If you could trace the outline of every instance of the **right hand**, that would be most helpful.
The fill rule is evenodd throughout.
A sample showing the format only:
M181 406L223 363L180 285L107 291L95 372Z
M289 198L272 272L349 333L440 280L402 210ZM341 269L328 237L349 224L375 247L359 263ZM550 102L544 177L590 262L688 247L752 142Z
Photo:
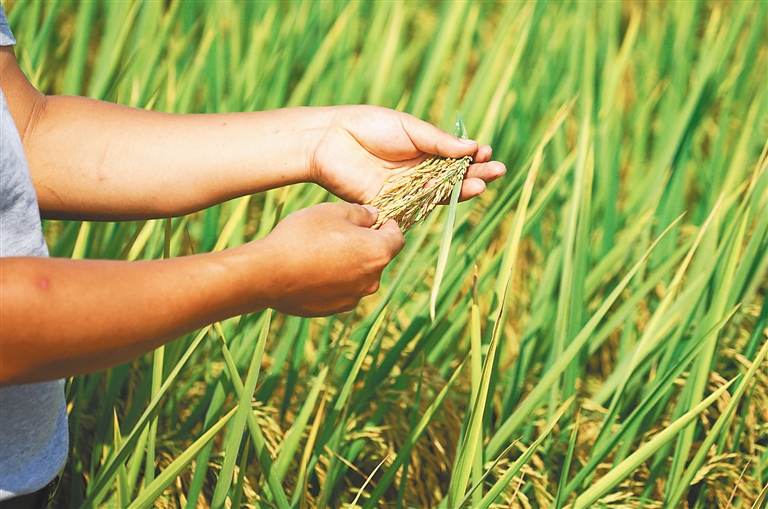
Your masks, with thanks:
M369 229L377 220L377 212L373 207L344 203L325 203L298 211L288 216L263 240L274 255L274 266L278 270L268 278L273 281L269 306L283 313L299 316L325 316L353 309L361 298L377 291L382 271L404 246L404 238L396 223L390 219L378 230Z
M386 108L368 105L348 105L326 108L332 114L324 131L311 152L310 167L310 179L345 200L356 203L365 203L376 197L389 179L409 172L432 154L455 158L475 154L462 185L460 199L465 200L479 195L486 190L486 184L502 176L506 170L504 163L491 160L492 152L490 145L478 146L477 142L459 138L411 115Z

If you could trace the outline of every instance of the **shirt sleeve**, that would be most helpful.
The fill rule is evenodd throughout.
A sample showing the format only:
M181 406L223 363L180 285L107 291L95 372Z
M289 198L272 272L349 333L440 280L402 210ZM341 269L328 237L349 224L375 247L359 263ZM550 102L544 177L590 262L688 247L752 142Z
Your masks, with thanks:
M0 46L6 46L15 45L17 42L12 33L9 26L8 21L4 12L2 5L0 3Z

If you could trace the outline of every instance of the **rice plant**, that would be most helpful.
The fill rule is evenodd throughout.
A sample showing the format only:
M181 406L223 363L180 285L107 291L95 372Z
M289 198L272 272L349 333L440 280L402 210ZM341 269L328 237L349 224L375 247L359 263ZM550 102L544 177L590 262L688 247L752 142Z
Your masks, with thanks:
M377 229L389 219L394 220L404 233L409 231L416 223L425 219L438 204L456 194L454 202L458 203L459 184L463 179L472 160L471 155L456 159L437 156L431 156L424 160L408 173L391 177L376 197L368 203L378 209L378 218L372 228ZM454 134L466 139L467 135L463 120L458 116Z
M768 5L764 2L258 2L152 1L102 2L6 0L4 6L17 39L16 55L29 79L45 93L81 94L137 107L177 113L261 110L286 106L370 103L404 110L451 131L458 109L471 136L494 147L494 158L505 162L509 172L476 200L438 209L408 233L406 248L385 273L380 291L347 314L314 320L260 312L217 323L124 366L70 380L68 387L71 451L57 507L286 507L759 508L765 503L768 469L768 141ZM322 188L304 184L237 199L188 216L165 220L113 223L45 222L46 238L53 256L139 260L224 249L266 235L283 215L331 198ZM441 265L437 263L447 213L449 245Z

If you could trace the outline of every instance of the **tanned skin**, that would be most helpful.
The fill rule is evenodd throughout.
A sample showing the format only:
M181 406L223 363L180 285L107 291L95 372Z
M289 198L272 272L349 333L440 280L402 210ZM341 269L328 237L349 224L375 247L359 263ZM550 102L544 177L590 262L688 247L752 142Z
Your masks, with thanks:
M391 219L378 230L369 229L378 216L375 208L359 205L375 197L388 177L408 171L430 154L452 157L476 155L461 189L463 200L481 194L487 183L504 174L505 165L491 160L491 148L453 136L407 114L373 106L294 108L250 113L181 115L152 112L79 97L42 95L31 85L18 66L11 46L0 48L0 84L23 142L42 217L92 221L146 219L183 215L232 198L300 182L315 182L350 203L322 204L290 214L266 237L228 250L164 260L138 262L58 259L31 257L0 258L0 386L51 380L92 372L129 361L169 341L218 320L268 308L299 316L322 316L353 309L361 298L377 291L383 269L404 246L404 238Z

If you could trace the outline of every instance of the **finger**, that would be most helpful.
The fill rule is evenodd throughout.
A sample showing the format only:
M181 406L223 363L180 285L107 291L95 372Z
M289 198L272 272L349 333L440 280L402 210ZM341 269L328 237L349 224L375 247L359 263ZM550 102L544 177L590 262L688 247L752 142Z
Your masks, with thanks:
M492 161L484 163L475 163L469 166L466 176L466 178L477 178L481 179L485 182L488 183L500 177L505 174L506 168L503 163L496 161Z
M366 210L371 214L373 219L372 220L371 226L375 223L378 218L378 214L379 212L377 208L371 205L363 205L362 207Z
M403 248L405 244L405 239L399 227L395 221L389 218L386 222L384 222L377 232L384 241L391 259L395 257Z
M378 210L374 207L368 205L344 204L334 204L344 208L344 212L347 218L354 224L361 227L369 228L374 225L378 216Z
M461 191L459 198L460 201L468 200L477 196L481 194L485 191L486 187L485 183L482 179L476 178L468 178L463 181Z
M477 142L473 140L462 139L439 129L433 125L409 115L404 115L402 118L403 127L416 148L424 152L445 157L457 158L473 154L478 148Z
M479 147L476 153L473 158L475 163L482 163L490 161L492 156L492 149L489 145L484 145Z
M486 183L481 179L467 177L462 183L462 187L459 198L459 201L465 201L480 195L486 190ZM448 205L451 201L448 199L439 202L440 205Z

